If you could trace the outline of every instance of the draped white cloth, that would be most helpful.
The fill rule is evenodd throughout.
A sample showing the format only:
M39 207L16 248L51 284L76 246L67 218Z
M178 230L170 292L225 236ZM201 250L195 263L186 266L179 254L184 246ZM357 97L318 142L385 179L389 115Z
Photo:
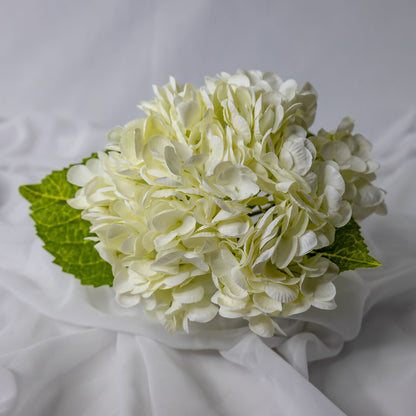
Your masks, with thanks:
M112 288L87 288L56 266L36 235L33 222L29 217L28 203L18 194L18 185L38 182L50 171L78 161L105 146L104 132L77 121L38 114L20 116L0 122L0 415L62 416L85 415L262 415L411 415L416 407L414 391L416 384L416 278L416 179L416 112L411 112L393 126L378 143L374 151L375 159L381 162L378 184L387 190L388 216L368 218L363 225L363 232L374 256L382 261L383 266L374 270L343 273L336 281L338 308L334 311L311 310L286 324L289 336L261 339L248 330L245 322L218 319L207 326L193 326L190 335L182 333L172 335L143 315L139 307L124 309L114 301ZM310 366L312 384L308 379L308 363L330 357ZM339 354L345 343L358 336Z

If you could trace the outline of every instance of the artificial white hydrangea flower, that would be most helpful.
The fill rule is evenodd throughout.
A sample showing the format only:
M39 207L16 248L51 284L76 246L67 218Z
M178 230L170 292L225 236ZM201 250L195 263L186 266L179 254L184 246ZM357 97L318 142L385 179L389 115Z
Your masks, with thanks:
M262 336L272 336L279 327L272 317L293 315L314 307L322 309L334 309L335 287L332 282L338 272L337 266L326 258L312 252L333 243L335 229L346 224L353 214L360 218L383 209L383 192L371 184L377 165L369 159L369 143L361 135L351 135L352 123L346 118L335 133L320 132L312 138L308 131L315 117L316 93L308 83L300 90L294 80L283 81L275 74L256 71L239 71L234 75L223 73L216 78L208 78L204 87L197 89L191 84L179 85L173 78L165 87L155 87L155 100L141 104L148 117L132 121L109 132L107 150L85 164L72 167L68 173L68 181L81 187L69 205L82 211L82 218L92 223L91 231L97 235L97 249L102 257L112 265L117 301L124 306L140 305L170 330L189 329L189 322L208 322L216 316L247 319L251 330Z

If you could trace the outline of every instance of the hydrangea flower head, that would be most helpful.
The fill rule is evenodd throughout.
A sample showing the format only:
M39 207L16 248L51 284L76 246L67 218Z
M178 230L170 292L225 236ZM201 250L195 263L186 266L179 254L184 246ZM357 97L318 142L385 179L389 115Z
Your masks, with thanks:
M336 289L332 282L339 272L336 264L314 251L332 244L336 229L346 224L353 214L358 220L374 212L382 213L384 192L371 184L377 166L370 158L370 144L362 135L352 135L353 123L345 118L335 133L321 130L315 137L308 132L315 116L317 95L309 83L300 89L294 80L283 81L275 74L256 71L239 71L233 75L223 73L215 78L207 78L205 86L199 89L190 84L180 85L173 79L163 87L155 87L155 100L141 104L147 116L109 131L107 150L85 164L72 167L68 173L68 180L81 188L69 202L72 207L82 210L82 217L92 223L91 232L95 233L99 254L112 265L117 301L124 306L142 305L145 311L156 318L169 330L189 329L189 322L209 322L217 315L227 318L245 318L254 332L262 336L272 336L279 327L274 317L298 314L311 308L334 309Z

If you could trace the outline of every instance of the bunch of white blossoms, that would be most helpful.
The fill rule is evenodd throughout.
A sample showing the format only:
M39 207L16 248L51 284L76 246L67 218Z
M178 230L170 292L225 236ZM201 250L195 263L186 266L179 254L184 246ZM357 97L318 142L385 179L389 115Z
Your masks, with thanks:
M92 223L91 231L97 235L97 249L101 256L113 266L115 296L121 305L132 306L139 303L169 330L189 329L189 321L204 323L219 315L226 318L245 318L254 332L262 336L271 336L280 328L273 317L302 313L312 306L322 309L334 309L335 286L332 282L339 270L332 261L313 251L330 245L334 240L335 229L346 224L353 214L357 219L384 210L383 191L371 184L377 164L370 160L370 143L360 135L352 135L353 123L345 118L334 134L322 130L314 137L309 131L316 112L316 93L309 83L300 90L294 80L283 81L273 73L239 71L234 75L223 73L214 79L206 78L206 85L198 90L191 84L179 85L173 78L165 87L155 87L155 100L141 104L147 116L109 131L107 150L85 164L72 167L68 173L68 181L80 187L74 199L68 201L73 208L82 210L82 218Z

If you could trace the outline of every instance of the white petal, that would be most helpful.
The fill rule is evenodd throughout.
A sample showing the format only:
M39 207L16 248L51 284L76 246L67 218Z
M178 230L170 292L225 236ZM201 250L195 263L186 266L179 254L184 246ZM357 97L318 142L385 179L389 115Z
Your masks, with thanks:
M337 306L334 300L326 301L313 300L311 305L319 309L326 310L332 310L336 308Z
M376 162L371 160L369 160L366 162L367 166L367 173L371 173L376 171L380 166L379 163Z
M89 207L90 206L85 196L83 195L79 195L75 197L77 198L69 199L68 198L67 202L72 208L82 210Z
M182 187L183 185L179 182L167 177L160 177L156 179L155 178L154 182L163 186L172 187ZM150 171L149 172L150 174Z
M326 160L334 160L339 163L342 164L349 159L350 159L351 155L350 149L348 147L344 142L338 141L330 141L322 146L320 150L322 157Z
M156 249L159 250L166 249L166 245L168 244L177 237L177 233L176 230L163 234L161 234L154 239L154 244Z
M186 314L186 317L191 321L203 323L209 322L210 321L217 315L218 311L218 307L210 303L209 305L201 307L201 306L196 305L189 308Z
M175 230L178 236L179 235L185 235L191 232L195 229L196 223L196 222L195 218L190 216L186 216L183 220L181 225Z
M178 116L180 121L186 129L187 128L192 127L195 123L199 121L201 117L201 112L200 107L198 103L193 101L183 101L177 105L176 108L178 112Z
M342 196L345 191L345 183L343 178L339 172L339 167L333 162L329 161L322 163L319 167L318 172L318 176L320 193L323 193L325 188L328 186L333 186L331 187L335 188Z
M205 256L199 253L189 252L185 252L184 256L183 257L183 263L188 263L193 265L197 268L201 270L206 272L209 271L209 267L207 263L205 261Z
M328 301L332 300L335 296L336 294L336 290L335 286L332 282L328 282L317 286L317 287L314 293L314 299L318 301Z
M183 213L175 209L166 210L161 212L153 217L152 224L156 230L163 233L167 231L172 228L177 228L176 225L179 225L179 222L182 223L183 217Z
M292 156L289 150L285 147L283 147L280 152L279 157L280 162L283 168L290 170L292 167L294 163Z
M305 145L305 138L296 138L286 142L284 145L284 149L286 149L290 154L293 161L293 165L292 169L296 172L301 175L305 175L309 170L311 166L312 162L312 155Z
M304 234L300 237L298 243L299 243L297 256L302 256L308 253L314 249L317 245L318 241L316 235L313 231L309 230Z
M271 313L282 310L282 303L268 296L267 294L263 293L258 293L253 295L253 301L256 306L260 310L265 313Z
M177 264L179 260L179 259L183 257L184 252L180 250L177 250L163 255L157 259L157 260L152 263L152 269L156 271L155 267L170 264Z
M306 311L310 308L311 304L311 302L308 297L303 297L296 301L296 302L284 304L283 306L283 310L282 315L285 316L289 316L302 313Z
M337 212L334 212L329 215L329 219L331 224L336 227L341 227L347 224L350 219L351 219L352 213L352 208L350 202L343 200L341 203L339 208Z
M182 284L187 281L190 277L190 273L188 272L178 272L174 274L163 279L163 286L161 287L168 288L173 288L178 286Z
M173 298L177 301L185 304L198 302L202 300L204 296L204 288L200 283L196 281L183 287L174 289L172 293Z
M354 156L350 158L344 163L343 168L347 168L356 172L365 172L368 166L368 161L367 163L358 157ZM375 165L377 165L376 169L378 168L378 164Z
M125 226L120 224L113 224L108 227L106 234L106 239L107 244L114 248L119 249L125 240L130 236L130 232L128 228L128 227Z
M237 113L232 113L231 122L233 127L237 134L241 136L244 140L245 143L248 143L251 139L251 132L249 126L247 122L242 116Z
M71 183L78 186L85 186L94 176L88 168L84 165L75 165L70 168L67 173L67 180Z
M373 207L378 205L383 202L384 198L384 193L381 189L369 184L358 189L358 204L364 207Z
M285 182L277 182L275 186L277 192L280 192L287 193L292 185L296 182L294 181L287 181Z
M117 302L122 306L127 307L131 307L137 305L140 301L140 296L138 295L132 295L128 293L123 293L125 294L117 294L116 297Z
M265 293L277 301L284 303L292 302L297 298L298 294L297 289L281 284L276 284L270 283L265 286Z
M341 204L342 198L342 194L340 194L338 190L331 186L327 186L324 193L328 209L328 212L335 212L339 210Z
M123 156L125 158L134 165L137 164L140 154L142 145L141 142L141 133L139 129L134 129L136 130L131 130L127 132L121 136L120 145L120 149Z
M181 163L176 153L174 148L170 146L166 146L165 148L164 155L166 164L169 170L175 175L180 175L181 173Z
M291 79L285 81L281 84L279 88L279 92L281 92L287 101L288 101L292 100L295 96L297 89L297 84L295 80Z
M222 277L221 281L222 281L224 285L224 289L223 289L225 293L229 292L229 293L233 298L242 299L246 297L248 293L247 292L247 284L245 280L244 274L241 272L239 267L233 267L230 274L226 274Z
M228 83L237 85L238 86L250 87L250 81L249 79L245 74L241 73L237 73L235 74L230 76L228 80Z
M262 314L257 316L250 317L249 322L249 327L253 332L262 337L271 337L274 335L275 329L271 318L267 316Z
M241 299L233 298L224 294L220 292L216 292L219 294L216 294L211 298L212 302L216 303L221 306L220 311L220 315L223 316L222 313L224 309L228 310L235 311L242 309L244 309L247 305L247 298L243 299Z
M230 220L228 221L224 221L218 224L217 227L218 231L225 237L238 237L243 235L250 229L250 224L249 220Z
M247 269L243 269L239 266L234 266L231 270L231 278L236 285L245 290L249 289L248 288L247 280L247 276L248 272ZM249 274L248 278L252 277Z
M272 129L275 123L275 113L272 108L268 107L266 110L263 114L261 118L259 123L260 133L264 135L267 131Z
M354 127L354 121L349 117L344 117L337 128L336 133L346 134L350 134L352 131Z
M290 237L288 238L282 238L275 248L271 258L273 264L275 264L278 268L282 268L287 267L292 260L296 253L298 245L298 237Z

